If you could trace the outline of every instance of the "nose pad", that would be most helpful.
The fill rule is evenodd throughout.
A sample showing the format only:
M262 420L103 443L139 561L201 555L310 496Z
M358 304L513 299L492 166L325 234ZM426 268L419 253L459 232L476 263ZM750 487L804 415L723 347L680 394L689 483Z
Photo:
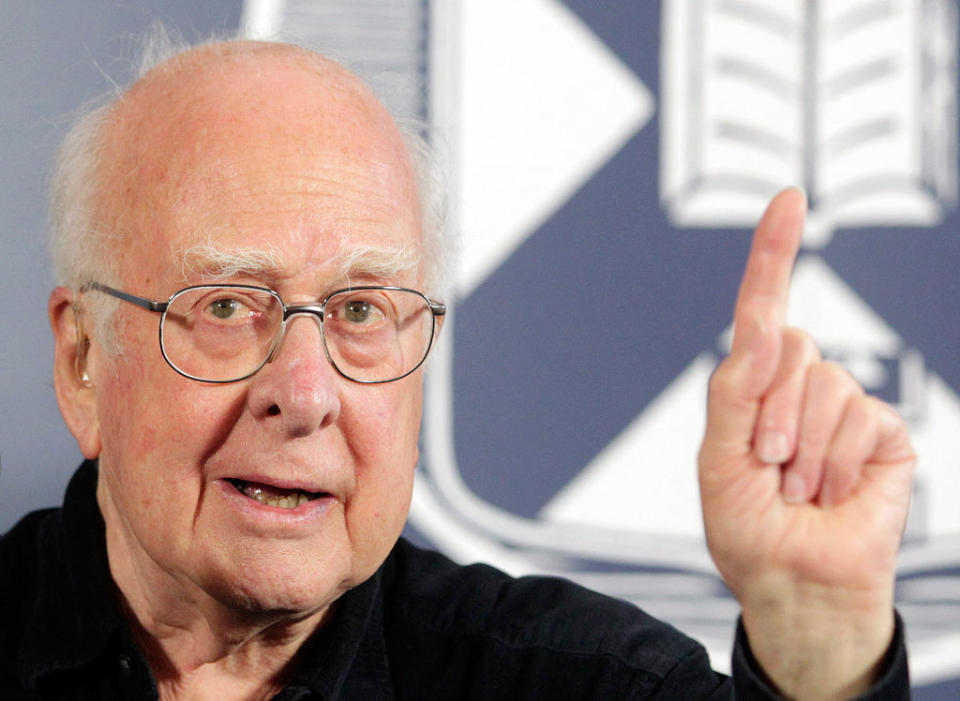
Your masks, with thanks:
M286 337L287 331L294 319L299 316L306 316L313 319L317 327L318 332L320 336L320 342L324 357L329 363L330 359L327 350L322 325L322 312L318 310L301 310L295 311L285 318L281 329L267 358L266 363L270 365L279 353Z

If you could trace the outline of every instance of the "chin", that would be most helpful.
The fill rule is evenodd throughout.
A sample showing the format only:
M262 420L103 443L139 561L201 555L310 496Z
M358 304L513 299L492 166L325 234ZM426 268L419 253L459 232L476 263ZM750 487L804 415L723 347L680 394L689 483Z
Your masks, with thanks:
M319 591L315 589L303 589L287 586L282 588L246 585L242 587L226 587L213 594L224 606L242 616L268 619L285 618L296 619L305 618L327 609L345 591L340 589Z
M344 583L344 577L330 572L319 571L315 568L306 568L302 563L296 568L279 566L268 568L262 566L244 567L221 573L207 580L205 588L209 594L227 608L246 615L274 617L306 617L325 609L350 587Z

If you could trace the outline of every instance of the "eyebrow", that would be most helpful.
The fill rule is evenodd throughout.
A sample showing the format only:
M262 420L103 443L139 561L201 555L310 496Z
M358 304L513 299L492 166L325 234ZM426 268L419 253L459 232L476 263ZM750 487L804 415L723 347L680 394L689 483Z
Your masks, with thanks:
M356 246L350 247L341 240L340 249L338 253L339 261L336 268L338 279L346 280L348 284L351 277L359 276L380 277L392 277L417 270L422 258L414 248L408 245L380 247L372 246Z
M209 240L185 248L179 253L180 269L184 279L200 274L215 280L223 280L243 274L254 275L280 274L283 268L281 251L274 247L233 247L226 250ZM343 237L340 242L337 252L331 260L333 264L331 274L336 281L343 281L349 286L351 277L393 277L416 270L421 263L421 256L415 247L410 245L386 246L360 245L351 247Z
M245 273L252 274L278 272L281 268L279 251L271 247L257 248L233 247L228 250L216 245L210 240L187 247L179 252L180 272L185 279L197 274L216 279L224 279Z

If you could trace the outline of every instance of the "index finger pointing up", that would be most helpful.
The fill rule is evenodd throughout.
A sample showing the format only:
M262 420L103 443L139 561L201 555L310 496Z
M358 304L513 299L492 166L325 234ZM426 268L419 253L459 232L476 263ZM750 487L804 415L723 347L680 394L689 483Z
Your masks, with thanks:
M791 275L802 235L806 209L806 198L802 189L788 188L775 196L768 206L757 227L739 291L734 314L734 352L749 340L750 329L771 325L782 326L785 322Z

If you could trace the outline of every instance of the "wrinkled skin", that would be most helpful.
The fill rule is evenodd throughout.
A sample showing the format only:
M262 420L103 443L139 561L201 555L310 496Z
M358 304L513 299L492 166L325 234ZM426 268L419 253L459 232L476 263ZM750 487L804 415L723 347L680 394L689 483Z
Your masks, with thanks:
M198 383L176 374L163 360L157 344L158 315L121 303L116 320L124 353L110 358L94 337L82 363L86 381L77 373L77 339L70 302L85 300L60 287L51 296L51 317L57 340L57 389L61 408L86 457L100 459L98 501L106 523L110 568L157 672L170 693L191 689L189 680L224 679L225 668L251 682L275 676L341 593L367 579L382 563L402 529L410 501L422 402L421 372L387 385L360 385L341 378L324 357L318 326L308 317L294 318L274 359L251 379L224 385ZM315 302L346 284L391 284L420 288L420 269L382 270L361 260L345 271L343 242L387 253L421 246L417 195L407 151L390 117L357 79L333 63L290 47L232 43L194 51L168 72L155 70L130 90L113 111L97 214L109 229L127 234L118 242L120 288L161 301L187 285L210 281L212 270L183 270L182 252L201 243L229 253L238 249L273 252L277 265L230 274L228 281L273 287L289 303ZM237 492L227 478L324 493L325 497L293 510L264 506Z

